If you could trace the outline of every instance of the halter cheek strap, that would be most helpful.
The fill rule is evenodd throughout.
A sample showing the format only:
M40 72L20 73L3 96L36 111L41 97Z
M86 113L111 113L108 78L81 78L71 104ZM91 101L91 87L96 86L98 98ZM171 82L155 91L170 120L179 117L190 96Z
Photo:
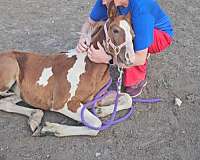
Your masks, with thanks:
M114 50L114 54L117 56L120 52L122 48L122 47L126 46L127 42L126 41L123 43L117 46L114 44L108 34L108 31L107 26L108 20L107 20L104 25L104 30L106 38L106 44L104 41L104 47L105 45L106 52L111 53L110 50L109 46Z

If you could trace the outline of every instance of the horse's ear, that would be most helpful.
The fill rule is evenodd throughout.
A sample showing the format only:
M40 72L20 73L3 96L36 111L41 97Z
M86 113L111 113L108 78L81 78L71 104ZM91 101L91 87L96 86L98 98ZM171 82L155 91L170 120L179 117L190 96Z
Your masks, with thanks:
M131 13L129 11L127 15L126 14L126 19L129 23L130 25L131 23Z
M111 1L108 6L108 18L113 18L117 16L117 8L114 3L114 1Z

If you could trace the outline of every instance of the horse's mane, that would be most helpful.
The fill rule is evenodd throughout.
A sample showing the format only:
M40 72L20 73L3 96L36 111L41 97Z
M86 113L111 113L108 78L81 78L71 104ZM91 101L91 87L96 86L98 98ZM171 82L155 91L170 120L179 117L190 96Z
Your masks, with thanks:
M101 22L97 22L92 30L91 35L91 45L92 43L95 47L96 46L96 42L99 41L101 43L102 43L105 35L104 32L104 26L105 22L103 21L99 21Z
M103 21L99 21L101 22L97 22L94 27L92 31L91 37L93 38L96 34L97 35L98 32L102 29L103 29L105 22Z

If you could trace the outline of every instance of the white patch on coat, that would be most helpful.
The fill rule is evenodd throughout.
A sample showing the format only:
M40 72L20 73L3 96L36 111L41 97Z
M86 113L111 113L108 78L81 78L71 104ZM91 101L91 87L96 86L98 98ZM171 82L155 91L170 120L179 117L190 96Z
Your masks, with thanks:
M125 20L121 20L120 22L120 26L125 32L125 41L127 42L126 46L127 52L132 53L134 51L133 46L132 38L133 40L133 38L131 34L131 29L129 23Z
M84 106L82 105L84 104L80 104L80 106L77 110L77 112L73 112L68 109L68 106L66 102L63 108L58 110L50 109L50 111L56 112L60 113L77 121L81 122L81 112ZM85 121L95 127L100 127L102 124L101 120L97 117L92 114L88 109L85 109L84 112L84 117Z
M80 107L80 108L77 109L77 112L73 112L68 109L68 106L66 102L63 108L58 110L56 110L52 109L54 108L50 109L50 111L55 112L61 113L62 114L75 120L80 122L81 120L81 116L80 118L82 108L82 104Z
M67 57L71 58L73 56L77 55L77 53L76 49L70 49L72 50L67 50L69 51L64 54L68 56Z
M85 67L86 65L85 58L87 54L85 53L76 53L76 58L77 58L72 68L68 71L67 78L67 79L70 84L70 97L68 101L70 101L73 96L75 96L75 93L78 87L79 81L80 83L80 78L81 74L85 73Z
M97 130L89 129L88 127L82 126L74 126L62 125L54 123L46 123L46 125L42 130L42 132L51 132L55 133L55 136L62 137L67 136L84 135L96 136L97 135L99 131ZM76 112L72 112L68 109L67 102L62 109L58 110L51 109L51 111L60 113L77 121L81 122L81 111L83 107L82 103ZM99 118L94 116L88 109L85 109L84 114L85 121L91 125L95 127L99 127L103 124L102 123Z
M41 75L39 79L36 83L41 86L45 87L48 83L49 78L53 75L52 68L53 67L48 67L50 68L44 68Z

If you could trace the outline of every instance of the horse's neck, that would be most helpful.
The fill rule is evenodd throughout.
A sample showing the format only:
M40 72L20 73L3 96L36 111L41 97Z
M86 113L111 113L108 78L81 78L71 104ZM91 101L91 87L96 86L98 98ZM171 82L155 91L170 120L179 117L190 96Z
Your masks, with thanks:
M95 49L98 49L97 42L99 42L104 48L103 43L103 42L105 39L104 25L102 24L101 24L95 28L91 37L92 37L91 40L91 45L93 45ZM95 63L89 60L87 61L89 66L90 65L91 65L93 69L97 67L98 68L100 67L103 72L104 69L106 73L109 69L109 68L107 64L99 63ZM88 60L88 57L87 58Z

